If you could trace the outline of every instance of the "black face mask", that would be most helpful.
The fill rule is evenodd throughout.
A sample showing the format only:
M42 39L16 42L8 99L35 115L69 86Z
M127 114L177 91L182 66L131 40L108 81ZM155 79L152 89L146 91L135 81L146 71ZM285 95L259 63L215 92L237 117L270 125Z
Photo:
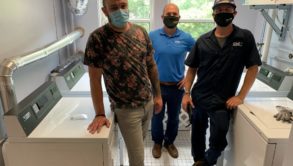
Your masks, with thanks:
M169 28L175 28L179 22L179 17L173 16L164 16L163 21L164 25Z
M221 27L225 27L229 25L233 21L234 17L233 13L219 13L215 15L214 19L217 25Z

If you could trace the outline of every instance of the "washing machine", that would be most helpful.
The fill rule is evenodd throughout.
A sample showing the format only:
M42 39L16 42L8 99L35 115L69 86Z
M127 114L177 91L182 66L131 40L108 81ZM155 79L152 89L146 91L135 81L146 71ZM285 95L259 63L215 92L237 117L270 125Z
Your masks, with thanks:
M6 166L63 166L67 165L74 166L109 166L113 165L113 148L114 140L113 123L113 116L107 98L104 98L105 108L105 113L111 124L109 128L103 126L100 133L90 134L86 129L94 117L95 113L91 97L62 97L60 92L55 82L47 82L9 111L4 114L4 121L6 128L8 137L3 146L3 153L4 161Z
M288 140L291 124L276 121L273 115L277 113L276 105L280 105L290 107L292 108L292 99L286 97L290 91L292 86L293 78L292 74L283 72L273 67L264 64L262 65L255 81L248 94L244 103L237 108L239 109L235 111L231 122L230 129L227 136L228 141L228 145L224 152L224 158L223 165L230 166L274 166L281 165L284 148ZM245 74L243 74L240 81L237 91L239 92L244 80Z
M90 90L90 82L88 73L80 60L78 60L72 62L65 66L60 68L57 68L51 72L50 76L50 80L55 81L63 97L64 96L89 96L91 95ZM103 77L102 78L102 88L103 94L104 96L108 96L104 82Z
M254 83L250 90L250 91L247 97L283 97L288 95L292 86L293 78L293 74L291 73L285 72L278 69L272 66L268 65L264 63L260 68L258 75L257 73L257 78ZM237 90L239 93L242 83L243 85L245 74L243 74L240 81L239 86Z
M276 108L278 105L286 107L293 108L293 101L287 97L265 98L251 98L246 99L245 103L239 106L236 112L232 126L232 131L229 136L229 143L230 145L228 149L227 148L224 155L226 161L224 165L233 166L281 166L283 161L285 150L288 143L288 140L292 124L286 122L278 121L273 117L278 112Z

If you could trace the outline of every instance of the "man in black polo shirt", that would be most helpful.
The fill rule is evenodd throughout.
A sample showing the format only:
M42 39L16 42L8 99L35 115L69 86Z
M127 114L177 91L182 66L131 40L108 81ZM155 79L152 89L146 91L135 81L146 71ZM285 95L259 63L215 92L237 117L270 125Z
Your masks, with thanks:
M190 103L193 109L192 124L192 154L196 165L212 165L216 164L218 158L227 145L226 135L228 131L230 118L232 112L238 105L242 104L257 75L258 67L261 63L260 57L257 50L254 38L251 32L240 28L232 24L233 17L237 14L234 0L215 0L213 8L213 16L217 25L215 29L201 36L196 43L185 62L186 65L189 66L186 77L185 92L182 103L184 110ZM244 84L242 86L240 92L236 94L237 89L244 67L247 68ZM205 142L206 130L208 127L208 117L210 120L210 128L209 149L206 150ZM197 80L190 93L191 86L196 75L197 75Z

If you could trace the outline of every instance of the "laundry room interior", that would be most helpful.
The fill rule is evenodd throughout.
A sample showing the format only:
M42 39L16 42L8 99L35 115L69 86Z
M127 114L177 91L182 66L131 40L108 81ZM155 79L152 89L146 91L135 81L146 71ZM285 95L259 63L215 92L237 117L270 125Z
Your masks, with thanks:
M214 19L213 9L219 0L25 0L11 0L7 1L1 0L0 5L0 73L0 90L1 94L0 111L0 138L1 142L0 161L0 166L105 166L129 166L130 160L128 155L129 151L124 139L133 136L125 136L118 125L116 116L113 110L113 88L107 72L101 72L100 88L102 91L95 95L93 90L91 68L87 61L91 58L88 52L91 35L110 21L110 16L106 16L104 6L108 3L128 3L130 25L138 24L148 34L165 26L162 12L167 4L176 4L180 12L180 18L177 28L191 35L196 44L203 39L202 35L212 30L217 26ZM257 52L261 61L256 78L253 84L242 103L237 106L231 116L229 129L226 137L228 144L219 156L215 165L220 166L293 166L293 160L293 6L293 0L234 0L229 0L224 3L233 3L237 7L233 24L248 31L253 35ZM192 131L191 118L190 114L182 107L179 112L178 133L174 143L178 150L178 157L169 156L167 147L162 147L162 151L159 157L153 157L152 119L148 125L147 134L144 140L144 166L191 166L197 163L193 157L191 136ZM103 125L98 132L90 133L90 124L99 116L106 117L108 124ZM235 94L242 92L242 86L246 81L246 74L249 70L245 66ZM97 115L97 105L93 104L96 98L103 101L103 115ZM208 128L204 146L209 147L210 130ZM166 111L163 122L164 132L168 123L168 116ZM188 74L189 67L185 60L184 75ZM106 49L107 44L104 48L95 48L99 51ZM153 81L148 79L148 84L153 85ZM133 77L127 77L121 84ZM216 83L224 86L225 82ZM143 95L144 91L136 93ZM118 74L113 71L110 75ZM92 61L96 65L104 66ZM188 57L190 52L183 56ZM149 87L154 91L155 87ZM101 58L103 53L99 52ZM167 110L167 106L162 107Z

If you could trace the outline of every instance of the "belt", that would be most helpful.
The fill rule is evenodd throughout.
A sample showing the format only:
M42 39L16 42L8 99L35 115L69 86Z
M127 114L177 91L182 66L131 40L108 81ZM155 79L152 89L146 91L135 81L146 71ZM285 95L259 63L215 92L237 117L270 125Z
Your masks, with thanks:
M176 82L160 82L160 85L169 86L173 86L179 84Z

